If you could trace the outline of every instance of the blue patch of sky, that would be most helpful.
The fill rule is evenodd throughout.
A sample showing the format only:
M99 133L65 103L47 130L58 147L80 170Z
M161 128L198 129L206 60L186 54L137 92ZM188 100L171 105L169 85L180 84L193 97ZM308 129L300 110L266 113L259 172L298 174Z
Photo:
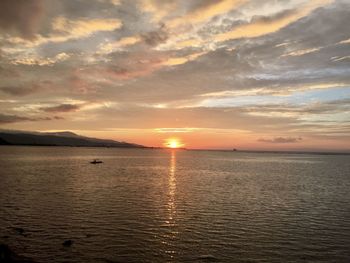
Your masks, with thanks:
M216 98L208 99L202 102L200 106L209 107L235 107L253 105L276 104L283 104L281 103L299 105L312 103L317 102L322 102L333 101L350 98L350 87L338 87L340 88L325 89L321 89L298 92L294 92L287 96L268 95L246 96L240 96L225 98Z

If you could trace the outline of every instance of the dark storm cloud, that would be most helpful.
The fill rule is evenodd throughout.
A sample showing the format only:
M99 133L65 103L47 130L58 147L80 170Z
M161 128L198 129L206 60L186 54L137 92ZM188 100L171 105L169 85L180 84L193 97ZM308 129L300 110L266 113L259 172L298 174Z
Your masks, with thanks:
M46 112L69 112L76 111L81 108L80 107L79 105L71 104L60 104L60 105L48 107L43 107L39 109L43 111Z
M23 38L32 39L39 28L39 24L44 13L44 0L0 0L0 28L7 31L18 31Z
M14 115L12 115L0 114L0 124L5 124L24 121L29 121L30 119L30 118Z
M21 86L6 86L0 87L0 91L7 94L15 96L24 96L32 94L37 92L43 89L43 86L42 86L38 84L32 84L27 87Z
M167 30L164 24L162 24L158 30L152 31L145 33L141 34L141 36L145 43L151 46L154 46L164 42L169 38Z
M32 121L43 121L58 120L62 120L63 118L59 116L47 117L30 117L14 115L2 114L0 112L0 125L2 124L6 124L19 122Z
M259 142L272 143L296 143L301 141L303 139L300 137L276 137L271 139L259 138L258 140Z
M251 18L250 23L267 23L265 24L271 23L289 16L294 14L298 11L295 9L290 9L288 10L284 10L273 15L268 16L264 16L256 15Z

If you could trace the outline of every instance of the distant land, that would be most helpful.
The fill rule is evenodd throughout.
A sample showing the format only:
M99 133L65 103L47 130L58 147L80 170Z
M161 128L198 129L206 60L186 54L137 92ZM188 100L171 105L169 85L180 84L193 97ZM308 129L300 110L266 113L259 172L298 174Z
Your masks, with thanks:
M141 145L125 142L121 142L112 140L92 138L78 135L72 132L67 131L63 132L40 132L20 131L16 131L0 130L0 145L16 145L39 146L61 146L84 147L111 147L134 148L147 148Z
M4 130L0 129L0 145L37 146L58 146L81 147L101 147L124 148L136 148L159 149L169 149L166 147L151 147L122 141L118 141L106 139L102 139L82 136L69 131L57 132L39 132L33 131L11 130ZM334 155L350 155L350 151L314 150L310 149L300 150L258 150L236 149L235 148L229 149L205 149L187 148L181 147L176 150L205 151L214 151L242 153L270 153L293 154L303 154Z

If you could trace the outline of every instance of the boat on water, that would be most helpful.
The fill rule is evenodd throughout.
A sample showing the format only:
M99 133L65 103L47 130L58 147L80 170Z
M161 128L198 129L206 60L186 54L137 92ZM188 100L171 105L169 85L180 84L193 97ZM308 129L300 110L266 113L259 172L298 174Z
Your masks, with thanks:
M103 163L103 161L96 159L95 159L89 163L94 164L98 164Z

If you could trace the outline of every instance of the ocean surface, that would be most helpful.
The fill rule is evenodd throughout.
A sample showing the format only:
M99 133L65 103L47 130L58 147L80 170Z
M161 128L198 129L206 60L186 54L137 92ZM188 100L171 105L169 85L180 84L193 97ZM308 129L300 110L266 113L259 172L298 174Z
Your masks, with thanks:
M206 151L128 149L102 148L42 147L9 147L1 146L0 151L0 241L7 244L19 254L41 262L228 262L350 262L350 156L342 155L286 154ZM98 157L105 162L96 166L88 162ZM66 247L61 244L66 240L73 240L72 246Z

